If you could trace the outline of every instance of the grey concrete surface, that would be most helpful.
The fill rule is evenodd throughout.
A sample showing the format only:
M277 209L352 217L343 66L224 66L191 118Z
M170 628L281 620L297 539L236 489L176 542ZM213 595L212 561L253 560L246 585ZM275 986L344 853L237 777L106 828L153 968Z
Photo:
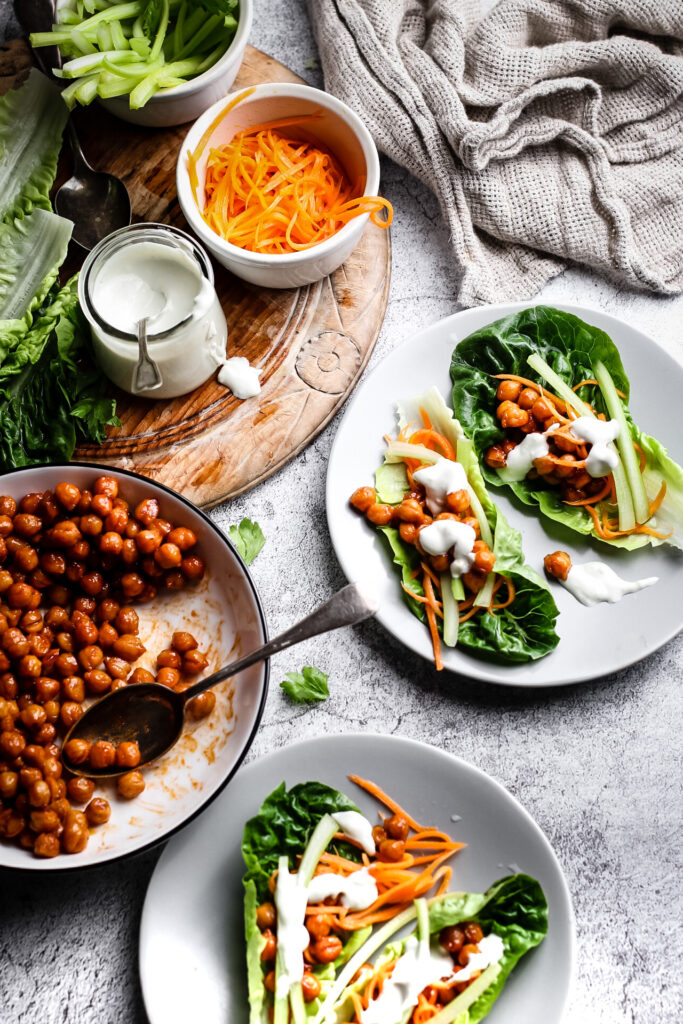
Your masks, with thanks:
M367 731L419 737L468 759L503 783L528 808L555 848L569 879L577 918L579 971L567 1021L573 1024L669 1024L683 1019L681 976L681 711L681 637L633 669L590 684L558 690L510 691L437 674L372 623L344 635L316 640L273 660L271 690L262 727L248 758L316 734ZM144 892L158 855L152 852L133 861L53 880L0 875L0 1024L144 1024L137 968L137 933ZM329 544L324 511L324 483L328 456L338 423L333 422L298 459L250 494L214 511L215 521L224 527L246 515L259 520L269 540L253 568L273 634L331 594L344 580ZM382 186L395 209L393 282L386 319L370 370L413 329L456 311L446 235L434 197L402 170L384 161ZM604 308L663 340L683 358L680 327L683 302L621 291L594 276L572 269L549 284L537 298L546 301L572 301ZM316 53L302 0L257 0L252 42L291 66L314 85L321 77L305 65ZM305 664L316 664L330 674L330 700L305 712L287 703L277 684L285 672ZM8 3L1 0L0 31L7 25ZM509 1024L547 1024L539 1020Z

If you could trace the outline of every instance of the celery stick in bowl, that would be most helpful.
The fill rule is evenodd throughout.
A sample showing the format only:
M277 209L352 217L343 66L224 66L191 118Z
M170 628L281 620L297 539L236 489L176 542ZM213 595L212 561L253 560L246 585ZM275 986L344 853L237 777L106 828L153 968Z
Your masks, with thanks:
M68 106L87 105L96 98L116 116L130 122L153 127L171 126L195 119L205 108L228 92L241 64L253 16L253 0L206 0L199 5L187 0L133 0L127 3L116 0L65 0L57 5L57 21L51 32L32 33L30 42L35 47L59 44L64 64L59 75L65 83L63 96Z

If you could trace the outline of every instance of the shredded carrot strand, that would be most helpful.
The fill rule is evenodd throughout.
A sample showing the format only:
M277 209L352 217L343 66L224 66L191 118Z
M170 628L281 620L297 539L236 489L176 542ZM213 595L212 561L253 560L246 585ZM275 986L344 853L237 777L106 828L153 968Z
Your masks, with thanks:
M432 430L432 424L430 419L426 411L420 406L419 411L422 418L424 427L428 430Z
M584 506L595 505L611 494L614 484L613 477L611 473L607 478L603 487L600 491L593 495L584 499L576 501L564 501L569 506Z
M563 411L567 411L566 403L556 395L546 389L536 382L524 377L518 375L501 373L492 375L495 379L508 380L517 382L534 389L543 395Z
M379 786L372 782L356 775L352 774L347 777L354 783L374 797L394 814L398 814L405 818L411 828L416 832L421 832L423 829L410 814L403 809L400 805L386 794Z
M507 598L504 602L496 603L491 602L489 606L489 611L500 610L505 608L512 604L515 598L516 594L515 588L512 580L507 577L500 577L502 581L506 584L508 592Z
M467 621L479 612L483 610L483 606L477 606L473 607L463 615L459 616L459 623L461 624Z
M435 445L439 447L446 458L452 461L456 461L456 453L451 443L445 436L430 428L415 431L409 438L409 443L424 446L432 449Z
M647 458L645 453L641 446L634 442L634 448L638 454L640 463L639 467L640 469L640 473L642 474L647 462Z
M653 516L660 506L665 496L667 489L667 484L664 480L660 489L655 499L651 502L649 508L651 518Z
M572 390L575 392L585 385L590 385L599 386L598 381L594 379L585 379L580 382L572 387ZM617 389L615 389L618 396L625 400L627 397L625 393Z

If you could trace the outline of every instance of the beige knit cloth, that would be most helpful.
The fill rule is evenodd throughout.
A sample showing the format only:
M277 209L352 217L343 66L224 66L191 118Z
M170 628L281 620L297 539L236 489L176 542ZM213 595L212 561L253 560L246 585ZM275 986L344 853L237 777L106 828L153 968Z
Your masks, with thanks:
M478 0L308 0L328 90L347 102L367 123L379 148L426 183L437 195L450 230L460 302L465 305L527 298L572 261L592 267L626 286L672 294L683 287L683 0L503 0L482 20Z

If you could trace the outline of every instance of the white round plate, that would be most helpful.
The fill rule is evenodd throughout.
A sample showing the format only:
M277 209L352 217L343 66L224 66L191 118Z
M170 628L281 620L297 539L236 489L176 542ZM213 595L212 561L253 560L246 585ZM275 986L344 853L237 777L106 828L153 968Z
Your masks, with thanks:
M143 850L166 838L188 822L219 793L243 761L259 725L268 689L268 663L246 670L235 683L229 679L215 688L217 703L212 715L198 722L188 722L178 743L152 766L144 770L146 789L136 800L125 800L117 795L115 780L99 780L94 793L107 797L113 810L107 824L91 829L89 842L83 853L43 859L10 842L0 842L0 866L38 871L61 871L97 865ZM149 495L158 498L162 517L192 529L198 537L197 550L207 564L207 573L199 585L179 591L160 593L153 601L137 606L140 622L140 637L148 652L137 663L154 671L156 655L169 644L173 630L190 630L209 657L209 672L217 669L264 642L267 637L265 620L256 589L241 558L221 531L200 511L174 491L130 472L75 463L64 466L32 467L0 476L0 494L9 494L18 499L29 492L53 490L60 481L72 481L82 489L91 489L96 478L104 473L119 480L120 494L134 505Z
M434 825L469 845L455 857L453 889L482 892L498 878L519 870L539 879L549 904L549 933L541 945L519 962L486 1023L537 1022L560 1024L574 974L575 944L571 900L560 865L546 838L523 807L500 785L476 767L433 747L404 738L367 734L315 738L280 750L242 769L237 780L192 827L171 841L158 862L149 886L142 914L139 960L143 996L150 1024L227 1024L248 1024L243 927L241 838L245 822L256 813L265 797L283 781L289 786L311 780L320 781L347 793L374 824L379 804L346 778L352 772L373 780L426 825Z
M680 600L683 583L683 558L669 546L626 552L583 537L537 514L501 488L491 488L491 496L512 525L521 531L526 562L543 575L543 556L557 549L567 550L575 561L603 560L628 580L659 576L658 584L613 604L584 607L558 584L551 587L560 614L555 625L561 640L556 650L539 661L517 665L486 660L460 649L442 648L445 668L471 678L510 685L561 685L589 680L619 671L657 650L683 628L683 611ZM455 314L416 334L388 355L356 391L337 433L328 464L326 504L331 541L344 573L351 580L371 580L381 605L377 618L391 634L415 652L434 662L429 632L404 604L399 580L379 534L348 503L355 488L373 483L375 469L382 463L385 434L395 434L397 401L417 395L436 384L450 407L450 359L456 344L474 331L498 319L528 307L528 303L478 307ZM630 409L638 426L668 447L671 458L683 463L679 408L683 384L683 368L649 337L615 317L580 306L558 304L558 308L570 312L608 333L618 347L631 385Z

